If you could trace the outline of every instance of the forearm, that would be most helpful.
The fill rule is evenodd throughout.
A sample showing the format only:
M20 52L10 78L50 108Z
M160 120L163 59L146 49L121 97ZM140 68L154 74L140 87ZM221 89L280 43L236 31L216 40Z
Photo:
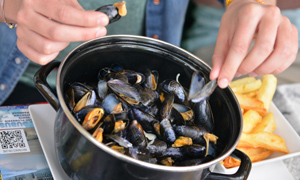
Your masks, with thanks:
M19 7L21 0L3 0L4 2L3 1L4 8L0 8L5 11L4 12L5 18L8 23L16 23L16 18ZM0 21L0 22L4 22L4 20L2 14L3 14L1 10ZM2 0L0 0L1 3Z

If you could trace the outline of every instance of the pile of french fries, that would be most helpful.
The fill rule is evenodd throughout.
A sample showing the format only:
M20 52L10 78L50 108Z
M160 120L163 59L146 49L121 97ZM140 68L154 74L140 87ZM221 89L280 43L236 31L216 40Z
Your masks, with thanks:
M286 146L284 139L277 135L273 133L276 127L273 114L269 112L269 108L276 90L277 82L277 78L273 75L262 75L262 79L251 77L247 77L236 80L231 82L230 86L237 98L241 108L243 115L243 131L239 142L236 148L246 153L253 163L254 162L260 161L270 156L274 152L279 152L287 154L289 151ZM226 159L221 162L226 168L230 168L235 167L240 165L240 160L231 157L227 157Z

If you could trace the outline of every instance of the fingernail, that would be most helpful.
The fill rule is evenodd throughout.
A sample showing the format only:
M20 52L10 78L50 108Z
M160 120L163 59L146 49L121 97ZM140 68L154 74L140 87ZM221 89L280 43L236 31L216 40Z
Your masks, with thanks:
M235 77L240 77L242 74L238 72L236 72Z
M105 36L104 35L103 28L101 28L96 34L97 39L99 37Z
M252 72L248 74L250 75L248 76L253 77L257 77L257 74L253 72Z
M104 26L108 25L109 21L107 16L103 16L103 15L99 17L98 20L98 25Z
M222 87L222 89L227 87L229 83L228 79L224 78L223 78L219 80L218 79L218 84L221 89Z

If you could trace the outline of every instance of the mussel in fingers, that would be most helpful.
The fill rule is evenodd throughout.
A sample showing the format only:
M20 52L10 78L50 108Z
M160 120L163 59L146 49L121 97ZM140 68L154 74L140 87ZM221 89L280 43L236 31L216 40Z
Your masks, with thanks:
M99 11L105 13L109 18L109 23L112 23L118 20L122 17L126 15L127 13L126 5L125 1L121 1L123 2L115 3L112 5L107 5L97 8L96 11Z

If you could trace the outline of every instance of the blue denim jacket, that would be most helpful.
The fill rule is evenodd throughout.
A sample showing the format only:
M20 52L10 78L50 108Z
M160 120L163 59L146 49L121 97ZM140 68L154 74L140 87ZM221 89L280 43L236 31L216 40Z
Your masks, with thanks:
M153 37L155 35L160 39L171 43L179 46L181 39L182 30L186 11L189 1L187 0L161 0L159 4L154 4L152 0L148 0L147 3L146 12L145 35L149 37ZM27 67L30 60L23 55L18 49L16 43L17 38L15 29L9 29L3 22L0 25L0 105L6 100L13 90L17 83L19 79Z
M16 31L14 28L13 30L7 27L6 24L2 23L0 25L0 105L6 100L13 90L19 79L29 63L29 59L24 56L18 49L16 43L17 38L16 35Z

